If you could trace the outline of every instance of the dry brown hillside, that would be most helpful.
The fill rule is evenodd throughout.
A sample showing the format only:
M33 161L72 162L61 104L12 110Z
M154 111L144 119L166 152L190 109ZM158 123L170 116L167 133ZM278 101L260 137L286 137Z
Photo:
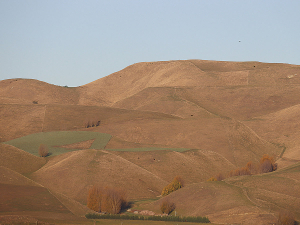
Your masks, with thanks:
M53 85L43 82L37 80L29 79L7 79L9 80L4 80L0 82L0 103L3 104L68 104L66 105L73 104L77 104L79 97L76 89L72 88L62 87Z
M276 172L261 175L233 177L221 181L197 183L183 188L165 197L151 203L147 203L139 205L139 210L144 209L149 209L159 213L161 202L167 199L176 204L176 209L177 215L189 215L194 216L203 215L207 215L212 223L237 224L272 224L276 222L279 210L287 209L294 214L295 218L299 220L300 216L299 210L300 198L299 192L300 188L299 182L300 180L299 163Z
M183 60L181 61L145 62L128 66L122 70L84 85L72 88L57 86L31 79L12 79L0 81L0 142L12 141L18 138L31 134L54 131L88 131L104 133L113 136L100 149L88 149L95 139L86 137L82 143L71 135L69 142L58 145L67 147L64 151L46 158L37 157L15 147L0 143L0 189L10 197L2 197L0 219L9 212L38 219L46 211L43 218L53 217L70 220L84 215L88 211L85 207L88 189L94 185L124 187L129 199L134 200L159 198L162 188L179 175L186 181L186 187L169 195L177 205L177 212L181 215L208 215L215 223L265 224L273 222L279 209L290 209L300 219L297 209L299 205L299 191L300 131L300 66L287 64L252 62L229 62L198 60ZM243 167L248 162L258 163L264 153L273 156L278 164L278 172L267 175L244 176L227 179L221 182L206 182L207 179L221 172L226 174L233 169ZM144 209L159 210L160 200L140 206ZM86 127L92 122L97 122L98 126ZM27 206L26 213L21 213ZM54 132L57 136L62 133Z
M0 165L5 167L22 174L26 174L31 173L39 169L44 165L46 164L46 159L44 158L38 157L26 152L19 149L15 147L0 143Z
M104 187L117 186L125 189L130 200L131 199L155 198L161 194L161 191L175 176L180 175L185 179L187 184L199 182L205 180L214 175L214 170L228 172L235 168L234 165L215 152L194 150L181 153L168 150L163 150L136 152L120 152L100 150L83 150L52 157L44 167L31 175L31 178L37 182L56 192L61 193L82 203L86 204L87 194L88 189L95 184Z

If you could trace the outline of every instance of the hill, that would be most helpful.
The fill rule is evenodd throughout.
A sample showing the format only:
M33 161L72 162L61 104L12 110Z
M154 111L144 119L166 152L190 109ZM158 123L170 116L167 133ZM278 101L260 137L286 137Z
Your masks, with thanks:
M196 183L205 180L214 175L214 171L229 171L236 167L221 156L213 152L192 150L180 153L175 151L167 150L145 151L140 152L124 151L86 150L71 152L54 157L49 158L49 162L41 169L33 173L30 177L37 182L56 192L61 193L82 203L86 203L88 190L92 185L109 186L119 186L126 190L129 199L154 198L160 195L162 190L165 185L178 175L182 176L186 181L186 183ZM55 179L60 176L59 180Z
M73 104L77 104L79 100L79 96L76 89L72 88L62 87L50 84L36 80L32 79L10 79L6 80L2 80L0 83L0 104L68 104L66 105Z
M159 200L149 203L140 204L138 210L147 209L159 213L160 211L160 205L164 199L168 199L176 204L176 211L177 215L181 215L200 216L207 215L212 223L229 223L252 224L254 223L263 225L276 222L278 212L284 209L289 209L295 216L298 220L300 216L298 208L300 202L299 187L300 189L299 181L300 177L299 172L299 162L298 164L275 172L260 175L232 177L223 181L205 182L189 185Z
M216 223L265 224L274 220L277 212L284 208L290 209L300 219L297 213L299 172L298 165L300 159L299 146L300 66L284 64L252 62L225 62L198 60L185 60L181 61L151 62L136 63L108 76L75 88L61 87L30 79L13 79L0 81L0 172L2 176L0 180L1 190L9 196L1 206L4 210L0 217L9 213L35 218L61 218L72 220L84 215L88 189L93 185L124 187L130 200L152 199L152 203L141 204L141 208L157 211L162 200L154 201L160 195L162 188L178 175L185 179L187 186L169 196L177 205L177 212L182 215L207 215ZM250 161L257 163L264 154L273 155L278 164L278 171L270 174L229 178L221 182L204 182L209 178L221 172L225 174L232 170L243 166ZM44 141L52 152L52 156L45 158L37 157L37 147ZM25 213L21 213L26 204L30 205ZM44 199L38 204L39 197Z
M2 144L0 142L0 155L1 153L0 161L0 165L5 167L22 174L26 174L31 173L39 169L44 165L46 164L46 159L44 158L37 157L29 153L10 145Z
M6 224L17 223L37 223L37 221L58 220L82 220L79 216L84 216L89 210L84 206L72 200L57 194L55 195L41 185L18 173L0 165L0 193L1 191L0 200L0 221Z

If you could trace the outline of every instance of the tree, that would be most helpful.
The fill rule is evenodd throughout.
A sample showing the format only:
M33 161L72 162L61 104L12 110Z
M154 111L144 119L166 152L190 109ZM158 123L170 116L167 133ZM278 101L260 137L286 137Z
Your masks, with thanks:
M246 167L250 174L249 175L257 173L256 172L256 167L253 163L252 161L251 161L247 163L246 166Z
M97 212L100 212L101 208L101 204L102 192L101 188L96 186L93 186L93 187L89 189L87 201L87 207Z
M216 177L217 182L218 181L221 181L225 179L224 175L221 173L219 173Z
M295 219L294 215L290 212L286 210L283 210L279 212L278 221L277 220L277 225L294 225L295 223Z
M182 183L183 181L181 177L177 176L176 176L173 181L163 188L161 195L164 196L165 196L183 187Z
M167 199L163 200L163 201L160 206L160 210L161 208L162 213L169 214L173 211L174 211L176 207L174 203L171 202Z
M269 156L270 155L265 154L265 156L264 154L260 161L260 169L261 173L265 173L270 172L277 170L277 164L275 162L274 158Z
M40 144L38 151L40 156L43 157L45 157L49 155L48 149L46 145L42 144Z
M103 188L102 188L94 186L88 191L87 205L89 208L97 212L104 212L112 214L116 214L120 213L121 210L127 206L127 202L125 193L123 190L115 188L107 188L109 187Z
M185 183L181 176L177 176L173 179L176 180L181 184L181 187L184 187Z
M103 195L101 205L101 210L102 212L106 212L112 214L116 214L120 213L121 209L126 207L127 203L124 191L114 188L106 188Z

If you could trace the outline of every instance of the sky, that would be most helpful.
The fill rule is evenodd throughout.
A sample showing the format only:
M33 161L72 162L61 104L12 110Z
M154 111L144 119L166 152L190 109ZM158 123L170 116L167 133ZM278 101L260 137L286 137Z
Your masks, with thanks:
M275 63L286 63L300 65L300 0L143 0L0 0L0 80L15 78L26 78L35 79L56 85L74 87L86 84L118 71L134 63L144 62L193 59L231 61L255 61Z

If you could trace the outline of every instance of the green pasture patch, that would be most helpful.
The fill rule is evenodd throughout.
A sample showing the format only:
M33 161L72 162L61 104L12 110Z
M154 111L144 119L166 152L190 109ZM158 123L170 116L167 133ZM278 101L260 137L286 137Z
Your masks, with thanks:
M100 214L96 213L92 214L90 213L85 216L88 219L110 219L124 221L128 220L132 222L137 220L140 221L153 221L158 222L156 221L173 222L183 222L202 223L210 223L209 219L207 217L203 217L199 216L195 217L187 216L188 217L176 216L158 216L160 215L153 216L133 215L125 214L119 215L121 214Z
M142 147L140 148L132 148L116 149L106 149L104 150L113 151L123 151L138 152L149 151L166 150L181 152L187 151L188 150L192 150L188 148L167 148L151 147Z
M127 220L119 220L105 219L102 219L98 220L94 220L96 225L191 225L208 224L206 223L202 223L184 222L179 222L161 221L147 221ZM215 225L211 223L209 223L212 225Z
M57 131L53 132L44 132L32 134L6 142L5 143L16 147L39 157L38 150L41 143L47 146L51 155L57 155L72 151L79 150L77 149L71 149L60 147L59 146L67 145L90 140L94 140L93 144L91 145L90 149L104 149L104 148L111 138L110 134L86 131Z

